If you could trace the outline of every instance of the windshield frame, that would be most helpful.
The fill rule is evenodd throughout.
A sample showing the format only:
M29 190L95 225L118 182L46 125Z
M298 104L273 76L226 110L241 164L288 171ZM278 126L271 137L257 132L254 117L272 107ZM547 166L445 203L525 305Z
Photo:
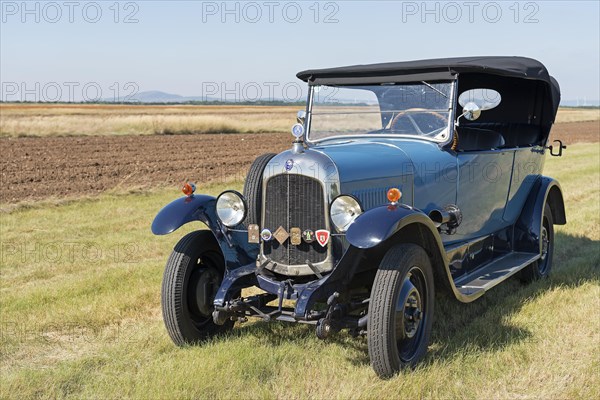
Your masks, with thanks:
M314 96L314 90L317 85L313 85L309 84L309 87L306 110L306 122L305 131L306 129L305 142L309 145L317 145L324 142L335 140L346 140L370 138L404 138L421 140L437 144L442 147L452 142L454 135L456 108L456 99L457 79L445 81L441 81L450 84L449 115L447 128L449 133L448 138L442 142L437 141L432 138L420 135L398 134L353 134L349 135L345 134L332 136L311 140L310 134L311 130L312 111ZM424 84L420 80L413 82L402 82L402 84ZM358 85L335 85L342 87L350 87Z

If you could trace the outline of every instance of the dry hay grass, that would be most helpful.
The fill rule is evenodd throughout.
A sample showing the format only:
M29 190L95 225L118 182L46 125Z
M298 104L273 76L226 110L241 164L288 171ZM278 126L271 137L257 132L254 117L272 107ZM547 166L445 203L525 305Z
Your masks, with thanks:
M123 105L77 104L20 104L2 103L0 107L0 136L8 137L31 136L125 135L178 134L216 133L244 133L287 132L295 120L295 113L301 106L194 105ZM600 120L600 109L560 108L556 123Z
M0 136L63 136L86 135L134 135L167 134L222 133L255 133L287 131L295 121L295 114L299 107L283 106L149 106L105 105L28 105L2 104L0 108Z

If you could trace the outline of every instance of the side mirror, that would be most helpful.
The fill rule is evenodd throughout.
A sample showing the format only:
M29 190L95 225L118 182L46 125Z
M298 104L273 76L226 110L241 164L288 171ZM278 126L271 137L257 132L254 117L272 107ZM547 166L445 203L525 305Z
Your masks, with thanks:
M305 124L306 116L306 112L303 110L301 110L297 112L297 122L300 124L304 125Z
M459 117L464 116L468 121L473 121L479 118L482 111L490 110L496 107L500 104L502 99L500 93L493 89L477 88L462 92L458 99L459 105L463 106L463 112ZM456 123L458 126L458 117L457 119Z
M463 114L462 114L466 119L470 121L474 121L478 119L480 117L482 109L475 103L473 102L469 102L464 105L463 110Z

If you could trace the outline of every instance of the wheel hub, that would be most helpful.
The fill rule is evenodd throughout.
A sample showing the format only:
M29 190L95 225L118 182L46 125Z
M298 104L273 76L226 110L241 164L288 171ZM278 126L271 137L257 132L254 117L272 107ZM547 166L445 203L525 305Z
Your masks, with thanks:
M398 300L396 310L396 334L398 340L411 339L417 334L423 317L423 308L421 295L419 291L411 281L411 275L409 274L404 281Z
M547 230L545 226L542 227L541 235L542 247L541 260L544 261L547 255L549 246L549 241L548 234Z
M416 333L418 329L420 322L422 318L421 303L420 295L415 288L409 295L405 303L404 308L404 333L407 338L412 338Z
M218 289L219 275L215 269L211 267L207 267L205 268L201 268L196 271L197 276L190 283L194 286L190 287L190 293L195 304L197 310L202 317L206 317L211 316L213 309L212 299L214 298L214 292Z

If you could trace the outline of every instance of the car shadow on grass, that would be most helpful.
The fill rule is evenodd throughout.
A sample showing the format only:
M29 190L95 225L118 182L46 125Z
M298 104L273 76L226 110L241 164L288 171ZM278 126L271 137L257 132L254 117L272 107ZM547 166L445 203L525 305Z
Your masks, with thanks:
M486 351L500 350L512 344L528 340L532 335L528 329L510 322L510 317L518 313L524 305L557 288L567 289L579 287L587 283L600 281L599 269L600 257L599 250L600 242L588 238L556 233L556 243L561 245L555 251L551 278L527 284L521 282L518 275L497 286L473 303L465 304L438 298L436 309L437 316L433 326L432 339L432 347L425 362L426 365L437 359L448 359L464 352L465 348Z
M527 328L517 326L509 321L511 316L517 314L525 304L556 288L575 288L590 282L600 282L600 251L600 242L584 237L579 237L558 232L555 237L557 246L555 250L552 275L550 279L541 280L527 285L521 282L517 275L496 287L474 302L467 304L461 303L443 293L436 294L436 300L434 320L428 355L419 365L425 367L435 362L451 360L468 350L492 352L500 350L510 345L531 339L532 334ZM315 339L315 325L293 324L278 322L261 322L239 326L230 336L243 338L248 335L259 337L266 344L273 346L294 342L302 345L301 341ZM342 332L327 339L329 342L356 350L348 353L348 361L357 366L369 366L369 360L366 337L352 339L348 333Z

